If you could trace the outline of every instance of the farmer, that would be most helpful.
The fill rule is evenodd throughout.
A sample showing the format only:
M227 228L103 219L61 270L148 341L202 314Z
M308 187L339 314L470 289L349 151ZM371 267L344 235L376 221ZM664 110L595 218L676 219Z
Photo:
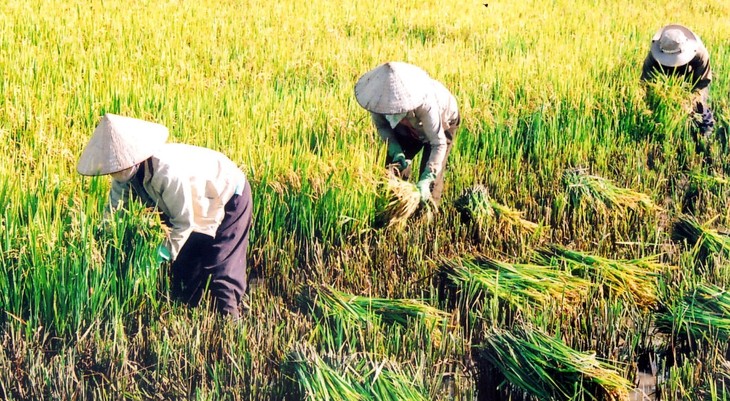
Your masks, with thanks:
M396 164L400 177L406 180L410 179L412 159L423 149L419 180L417 184L423 204L429 201L438 206L442 193L444 182L443 176L445 167L460 120L455 97L443 85L429 76L425 71L413 65L401 62L387 62L364 74L355 85L355 96L359 104L371 113L372 120L380 136L387 144L387 152L386 165Z
M165 144L169 130L163 125L137 119L110 114L106 114L99 123L78 162L77 169L80 174L89 176L110 175L112 179L108 210L112 212L122 207L132 194L148 206L157 208L170 229L165 242L158 250L161 260L171 260L171 280L173 296L191 306L198 306L207 287L219 313L236 318L240 316L239 306L246 289L246 254L252 218L252 202L251 191L245 175L233 162L221 153L205 148L182 144Z
M708 103L709 97L709 87L712 77L709 54L699 37L687 28L681 25L668 25L663 27L654 35L649 53L644 62L641 77L641 81L649 81L655 74L677 75L682 76L692 84L693 94L693 111L699 115L695 122L702 136L708 137L712 134L714 126L714 117Z

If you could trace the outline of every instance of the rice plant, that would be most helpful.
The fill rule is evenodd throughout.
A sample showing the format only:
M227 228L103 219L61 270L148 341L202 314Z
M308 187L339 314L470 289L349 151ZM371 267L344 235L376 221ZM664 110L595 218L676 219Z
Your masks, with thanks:
M409 299L393 299L353 295L335 289L326 285L317 286L316 299L317 306L321 309L325 316L334 317L342 321L372 323L375 319L390 324L407 325L411 319L417 319L422 321L435 332L440 332L441 328L447 323L449 317L448 313L427 304L419 300Z
M539 225L523 218L523 213L519 211L499 203L489 197L486 187L481 185L477 185L465 190L462 194L454 203L455 208L468 220L475 221L478 227L482 227L488 220L495 216L499 218L501 222L518 227L528 232L533 233Z
M626 188L621 188L608 179L588 173L585 169L567 169L563 175L563 180L566 186L572 203L575 208L581 205L588 207L599 213L604 213L612 212L621 213L628 210L649 212L659 210L649 195Z
M359 400L392 401L402 400L413 401L425 401L429 399L424 393L423 389L419 388L399 366L388 360L377 360L365 354L329 358L338 360L335 365L328 364L311 346L299 343L287 357L287 363L294 372L299 387L304 395L304 399L319 400Z
M412 183L389 174L386 180L382 185L383 189L376 203L377 211L376 219L380 224L392 227L403 228L411 217L418 211L421 206L421 198L420 193L416 185Z
M542 309L554 302L558 302L566 311L584 298L588 290L589 282L573 275L566 271L543 265L502 262L488 257L463 257L451 259L444 258L440 262L444 274L471 299L478 296L485 297L494 297L519 310Z
M694 217L687 215L683 215L678 218L673 227L673 235L674 239L687 241L688 244L697 248L701 251L702 256L719 254L726 255L730 255L730 236L719 231L708 227L711 221L701 225Z
M607 258L583 252L576 251L556 245L538 250L537 258L545 263L554 263L559 265L579 276L590 280L597 286L605 288L610 296L624 299L643 308L654 308L659 300L658 289L658 282L663 272L669 268L658 261L658 255L628 260Z
M574 399L584 391L595 391L588 398L615 400L628 400L631 384L620 372L620 367L602 360L592 353L579 351L569 347L558 338L549 336L535 329L527 327L509 330L493 327L487 332L482 343L476 346L480 356L506 379L503 384L522 390L536 399L547 400L559 400Z
M726 289L712 284L699 284L692 290L686 293L678 300L669 300L664 302L662 310L657 313L656 322L657 328L665 332L677 335L694 342L701 341L713 342L718 341L727 342L730 338L730 295Z

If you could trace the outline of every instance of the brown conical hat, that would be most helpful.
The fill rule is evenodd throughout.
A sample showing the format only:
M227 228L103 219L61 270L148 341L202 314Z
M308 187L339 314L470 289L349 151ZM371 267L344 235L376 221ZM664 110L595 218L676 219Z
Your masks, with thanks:
M396 114L410 111L423 104L431 86L431 79L425 71L414 65L402 62L387 62L364 74L355 85L355 96L359 104L368 111L381 114Z
M80 174L91 176L110 174L129 168L149 158L166 140L169 134L168 129L162 125L138 119L106 113L96 128L92 136L81 155L77 165L77 170Z
M670 67L676 67L684 65L691 61L695 56L698 50L701 42L697 36L689 29L681 25L674 24L663 27L655 33L652 40L651 53L655 60L663 66Z

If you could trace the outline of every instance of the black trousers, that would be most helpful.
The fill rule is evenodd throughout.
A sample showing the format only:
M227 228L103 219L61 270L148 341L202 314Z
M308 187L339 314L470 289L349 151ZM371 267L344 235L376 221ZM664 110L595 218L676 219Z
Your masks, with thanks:
M197 306L205 294L209 294L215 307L221 314L239 317L241 300L247 288L247 274L246 257L253 212L251 191L248 181L241 195L234 195L225 206L225 216L216 233L215 238L194 231L183 246L171 268L171 288L173 297L191 306Z
M419 175L423 173L427 167L428 161L432 151L431 145L420 140L415 132L402 124L398 124L394 129L397 139L403 150L405 157L411 160L423 149L419 171ZM438 205L442 196L444 185L444 173L446 169L447 162L457 130L460 124L460 117L457 117L456 121L452 122L450 128L444 132L447 139L447 148L444 161L444 165L431 186L431 194L434 203ZM401 178L408 180L412 172L412 167L410 166L400 173ZM392 159L389 155L386 159L386 166L392 163Z

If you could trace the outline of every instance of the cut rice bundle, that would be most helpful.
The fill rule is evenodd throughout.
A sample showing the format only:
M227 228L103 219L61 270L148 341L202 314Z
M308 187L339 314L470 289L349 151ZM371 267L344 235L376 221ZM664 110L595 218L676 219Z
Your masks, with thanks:
M712 284L700 284L690 294L686 294L682 299L672 304L664 305L663 311L657 314L657 327L660 331L673 334L679 334L695 340L701 340L713 342L717 339L724 342L730 340L730 293L725 289Z
M613 210L621 212L627 210L652 212L662 209L656 205L648 195L630 189L618 187L610 180L599 176L588 174L585 169L569 169L564 172L563 179L574 207L587 203L594 211L604 213Z
M389 227L404 227L406 223L421 207L421 195L416 185L408 181L403 180L390 173L384 183L384 193L380 193L377 205L378 213L377 220L384 223ZM426 213L431 213L430 208L426 208Z
M447 324L450 314L416 299L395 299L360 296L339 291L326 285L317 286L317 305L320 311L331 317L348 322L358 322L370 327L374 322L382 321L389 324L395 323L405 327L412 320L418 320L423 322L425 326L429 328L433 341L439 343L441 339L441 329Z
M472 297L480 293L490 296L494 296L520 310L535 308L541 309L553 302L560 302L563 307L570 308L585 298L590 284L587 280L573 276L568 272L555 269L551 267L531 264L512 264L485 257L468 257L459 259L442 259L443 269L449 279L457 286L465 289Z
M699 223L694 217L685 215L680 217L674 225L673 236L674 240L686 240L688 244L698 247L706 254L717 254L730 255L730 236L724 234L716 230L706 227L710 222L704 225Z
M467 188L455 202L456 209L461 212L466 219L474 221L481 227L488 220L496 216L502 221L514 226L519 227L531 233L538 229L538 224L522 218L523 213L519 211L499 203L489 197L486 187L480 185L476 185L470 188Z
M591 278L594 282L607 288L612 295L629 301L641 307L651 308L658 303L658 290L657 281L660 274L667 267L658 262L658 256L653 256L629 260L615 260L571 250L557 245L541 249L536 258L547 264L556 262L566 265L573 273Z
M590 382L596 384L604 394L594 394L601 400L601 395L610 400L628 400L632 383L624 377L617 368L606 362L599 360L595 354L578 351L568 346L559 339L548 336L536 330L527 328L516 328L512 331L492 327L488 332L483 343L477 347L480 351L480 355L502 374L511 385L528 393L537 399L550 400L565 400L574 398L575 383Z
M342 356L334 355L321 357L311 345L301 343L295 345L294 350L288 355L288 365L293 371L293 378L297 380L300 389L305 400L387 400L426 401L428 392L420 386L397 364L387 359L383 360L364 354Z

